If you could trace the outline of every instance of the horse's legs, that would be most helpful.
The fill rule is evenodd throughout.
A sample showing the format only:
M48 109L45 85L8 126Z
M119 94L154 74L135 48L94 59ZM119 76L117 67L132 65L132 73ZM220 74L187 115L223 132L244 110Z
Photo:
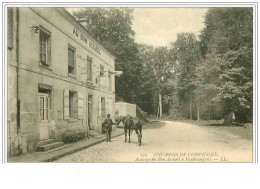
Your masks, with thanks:
M140 134L138 136L139 147L140 145L141 147L142 139L142 127L140 128L139 129Z
M125 127L124 131L125 135L125 144L127 141L127 129Z
M131 133L131 129L129 127L129 143L131 143L130 135Z
M135 129L135 131L138 137L138 144L140 147L141 143L141 133L138 132L138 129ZM140 131L140 130L139 129L139 131Z

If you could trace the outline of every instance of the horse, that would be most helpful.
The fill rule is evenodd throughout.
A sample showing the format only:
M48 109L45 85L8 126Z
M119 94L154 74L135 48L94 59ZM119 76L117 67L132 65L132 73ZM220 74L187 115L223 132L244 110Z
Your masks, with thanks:
M120 116L120 117L116 119L117 125L119 125L121 121L122 123L123 121L124 126L125 140L125 144L127 141L127 130L129 134L129 143L131 143L130 135L131 135L133 130L135 130L135 131L138 136L138 145L141 146L142 134L142 125L141 121L137 118L133 118L130 116Z

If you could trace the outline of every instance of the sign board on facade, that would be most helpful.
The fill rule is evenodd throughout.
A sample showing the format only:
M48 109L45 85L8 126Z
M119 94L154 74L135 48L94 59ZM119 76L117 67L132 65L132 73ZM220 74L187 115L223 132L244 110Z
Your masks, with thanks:
M76 37L80 38L81 42L82 41L90 47L96 52L101 55L101 51L100 51L99 47L89 40L88 39L84 34L80 33L80 31L75 27L74 26L73 33Z

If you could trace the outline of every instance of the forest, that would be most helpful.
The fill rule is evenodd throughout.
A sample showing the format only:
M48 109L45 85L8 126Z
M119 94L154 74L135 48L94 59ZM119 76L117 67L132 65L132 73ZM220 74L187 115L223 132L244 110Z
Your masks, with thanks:
M223 125L231 125L234 118L239 123L252 122L253 116L253 8L237 8L209 8L204 17L204 27L198 36L193 33L178 33L177 40L173 41L170 46L164 47L156 47L145 44L139 44L135 42L135 32L132 28L133 16L134 9L128 8L83 8L73 12L73 16L78 20L82 18L87 18L87 29L90 34L108 49L116 56L115 67L117 71L124 71L120 77L116 77L116 100L137 104L143 111L147 112L148 115L177 120L182 119L205 120L224 120Z

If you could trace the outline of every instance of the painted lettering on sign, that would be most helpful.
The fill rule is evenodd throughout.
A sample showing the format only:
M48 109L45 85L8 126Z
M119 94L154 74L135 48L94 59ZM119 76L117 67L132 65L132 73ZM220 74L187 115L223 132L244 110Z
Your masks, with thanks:
M74 27L73 32L73 34L86 44L90 46L94 51L101 55L101 52L97 45L96 46L93 42L89 41L88 43L88 40L86 36L81 33L80 32L77 28Z
M73 34L78 37L79 35L78 34L78 30L75 28L74 27Z
M80 39L87 44L87 40L88 41L86 37L82 34L80 34Z
M97 53L101 55L100 50L96 45L91 42L89 42L89 46L94 49Z

